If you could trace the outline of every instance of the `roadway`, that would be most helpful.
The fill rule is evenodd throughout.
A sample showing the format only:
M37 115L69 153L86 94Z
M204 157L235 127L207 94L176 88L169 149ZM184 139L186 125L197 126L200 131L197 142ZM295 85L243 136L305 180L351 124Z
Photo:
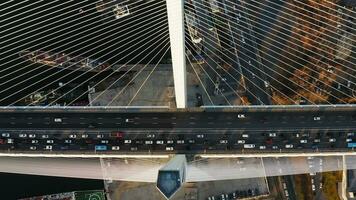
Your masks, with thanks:
M257 111L225 112L221 111L213 112L143 112L89 112L72 112L68 111L48 112L0 112L0 127L12 129L99 129L139 129L143 130L148 129L154 129L159 130L163 129L186 130L206 130L210 129L219 130L312 130L354 130L356 127L356 115L354 109L344 110L335 110L325 111L311 111L309 110L292 112L284 111ZM55 118L60 118L62 122L55 122Z
M0 148L4 150L13 150L26 151L32 148L36 150L42 150L51 145L51 150L70 150L77 151L82 150L93 151L96 145L106 145L109 151L113 147L118 147L123 152L157 152L204 153L208 152L215 153L278 152L329 151L348 151L354 149L347 149L347 143L356 141L356 116L353 108L346 109L316 110L307 109L298 111L269 110L259 109L253 111L241 110L234 112L225 112L221 111L209 112L198 111L178 112L174 111L170 112L126 111L88 111L56 110L42 111L36 110L0 111ZM246 148L244 144L253 144L254 148ZM4 132L10 134L3 136ZM8 140L13 139L12 143Z

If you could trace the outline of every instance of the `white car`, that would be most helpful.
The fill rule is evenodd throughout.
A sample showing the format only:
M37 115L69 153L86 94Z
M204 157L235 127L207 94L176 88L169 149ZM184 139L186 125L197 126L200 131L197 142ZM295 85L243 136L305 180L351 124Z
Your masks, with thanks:
M45 148L45 150L52 150L52 146L50 145L46 145Z
M175 149L172 147L166 147L166 151L173 151Z
M247 134L243 134L242 137L244 138L248 138L250 136Z
M38 148L35 146L30 146L30 148L28 149L32 150L36 150Z
M173 144L175 142L172 140L167 140L167 144Z
M319 139L314 139L315 144L316 143L320 143L321 140Z
M67 144L73 143L72 142L72 140L67 139L63 142Z
M32 145L33 144L36 144L40 141L36 140L31 140Z
M184 140L177 140L177 144L184 144Z
M127 123L133 123L133 119L130 119L128 118L124 121Z
M290 149L294 147L293 144L287 144L286 143L285 148Z
M62 121L62 118L54 118L54 122L59 123L63 122Z
M27 136L27 134L19 134L19 137L22 138L26 138Z
M320 121L321 119L321 117L320 116L317 116L313 117L313 120L316 121Z
M255 148L255 144L244 144L244 148L250 149Z
M77 136L78 135L73 134L69 135L70 136L68 137L73 139L77 137Z
M307 143L307 140L300 140L300 143L305 144Z
M226 140L220 140L220 144L227 144L229 142Z
M29 134L29 138L35 138L37 136L34 134Z
M238 140L237 143L240 144L245 144L245 140Z
M164 141L162 140L158 140L157 139L156 144L160 144L160 145L164 144Z
M88 134L84 134L80 136L83 138L88 138L90 136Z
M267 89L269 86L269 82L268 81L264 81L264 84Z
M42 135L41 137L42 139L46 139L49 138L49 135Z
M197 138L204 138L204 135L203 134L199 134L198 133Z
M10 134L8 133L2 133L1 135L2 137L6 137L6 138L10 137Z
M246 118L245 114L238 114L238 118L241 119L242 119Z
M118 146L112 146L112 150L120 150L120 147Z
M101 140L101 144L108 144L110 142L107 140Z
M346 142L352 142L352 138L348 138L347 137Z
M148 140L144 142L146 143L145 144L149 145L153 144L153 141L149 140Z
M54 142L54 140L47 140L46 143L49 144L53 144Z
M331 138L330 137L329 142L336 142L336 139L335 138Z
M259 149L264 150L262 149L266 149L266 146L260 146Z
M99 134L95 137L100 138L104 138L104 135L103 134Z
M7 144L13 144L14 143L14 139L7 139Z
M124 140L124 143L127 144L131 144L132 141L130 140Z
M269 137L276 137L278 135L275 133L269 133Z

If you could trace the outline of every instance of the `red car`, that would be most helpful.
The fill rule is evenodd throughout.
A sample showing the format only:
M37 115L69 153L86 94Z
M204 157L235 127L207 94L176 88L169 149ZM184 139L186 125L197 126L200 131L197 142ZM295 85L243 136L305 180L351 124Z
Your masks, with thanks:
M4 139L0 139L0 144L5 144L5 140Z
M123 138L124 137L124 133L120 131L116 131L118 132L113 132L111 133L111 137L119 138Z

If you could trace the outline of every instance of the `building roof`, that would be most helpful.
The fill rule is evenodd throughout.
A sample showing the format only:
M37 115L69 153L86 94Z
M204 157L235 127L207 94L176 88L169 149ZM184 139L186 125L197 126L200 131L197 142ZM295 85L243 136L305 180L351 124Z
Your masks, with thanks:
M341 0L340 3L341 6L349 6L353 7L356 6L356 1L354 0Z

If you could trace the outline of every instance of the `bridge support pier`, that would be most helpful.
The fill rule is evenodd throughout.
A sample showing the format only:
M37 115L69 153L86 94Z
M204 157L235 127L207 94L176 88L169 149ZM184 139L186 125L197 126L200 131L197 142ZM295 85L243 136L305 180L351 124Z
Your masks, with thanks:
M175 92L175 96L177 108L187 108L187 86L186 69L185 46L185 39L184 16L184 0L166 0L169 29L171 49L172 61L174 81Z

